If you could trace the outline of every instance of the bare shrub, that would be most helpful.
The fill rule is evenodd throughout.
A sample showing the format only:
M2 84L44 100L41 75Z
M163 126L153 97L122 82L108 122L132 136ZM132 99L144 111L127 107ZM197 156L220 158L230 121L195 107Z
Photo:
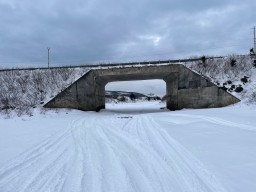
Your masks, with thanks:
M83 69L61 68L53 68L55 69L25 70L20 70L0 71L0 85L1 83L0 92L0 109L1 113L6 114L10 114L12 110L17 116L26 115L32 115L33 108L41 105L41 103L44 103L45 99L56 94L67 87L75 79L77 71L83 71L84 74L89 69Z
M229 80L234 81L238 79L236 78L241 78L244 76L251 76L252 69L253 65L251 63L253 62L251 58L247 56L239 56L231 55L226 58L222 58L206 59L205 64L202 63L204 62L191 63L193 64L187 64L188 67L196 71L202 75L209 77L216 82L217 82L221 79L225 81ZM235 60L235 65L234 63Z

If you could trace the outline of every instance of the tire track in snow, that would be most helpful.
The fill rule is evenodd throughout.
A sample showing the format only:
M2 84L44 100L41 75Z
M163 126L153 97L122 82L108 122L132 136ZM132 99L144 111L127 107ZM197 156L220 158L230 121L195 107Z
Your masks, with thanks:
M165 155L165 159L170 161L171 163L175 165L174 167L180 177L183 178L184 182L187 186L186 192L192 189L194 189L191 191L226 191L224 187L218 181L212 173L205 168L203 164L190 153L178 142L167 133L159 124L155 122L153 118L149 115L144 117L146 119L142 122L147 122L148 126L143 126L143 128L150 127L154 126L154 132L153 136L157 137L157 139L163 143L164 148L157 151L163 151L163 155L165 153L164 149L170 149L166 152L170 155Z
M84 127L84 123L81 119L80 121L73 125L72 133L71 131L71 137L73 142L72 151L72 155L68 164L65 175L63 186L61 191L73 192L77 192L81 190L83 188L83 184L84 170L85 155L84 155L86 152L83 146L83 142L87 141L83 141L82 137L85 133L80 130Z
M96 143L95 141L94 145L95 143L94 148L97 148L101 155L98 156L98 162L100 162L102 180L101 181L101 190L99 191L130 191L129 189L130 185L130 181L127 177L127 173L125 169L122 164L122 162L116 154L112 144L105 132L110 128L104 126L106 126L105 122L103 127L99 122L95 127L97 131L93 132ZM100 119L101 121L104 119Z
M198 160L185 150L177 141L170 137L168 133L161 128L161 126L154 121L153 118L148 115L141 115L136 119L138 119L137 126L134 127L134 133L132 133L133 137L138 132L137 137L144 141L146 145L151 146L156 153L162 158L161 164L167 164L170 170L174 171L176 176L176 180L182 180L183 186L183 191L226 191L216 179L213 174L209 173ZM134 126L134 122L131 122L130 124L125 127ZM131 129L127 127L127 130L130 134Z
M223 125L233 127L239 128L240 129L252 131L256 131L256 127L244 124L242 124L234 122L229 121L219 118L215 117L201 116L199 117L202 119L216 124Z
M87 191L98 192L105 191L109 192L114 191L145 191L149 192L158 191L174 191L180 192L185 191L196 192L194 191L211 192L215 191L222 192L226 191L217 181L213 174L206 170L204 166L165 131L154 119L153 115L133 115L132 118L120 118L108 115L106 116L94 114L82 119L74 121L69 125L69 128L58 132L36 146L20 155L16 159L0 169L0 191L9 192L43 192L47 191L82 192Z
M166 168L159 164L159 160L160 160L156 154L149 154L147 151L151 149L146 150L144 149L148 147L143 145L145 144L139 141L134 142L135 138L133 136L126 134L121 134L117 131L113 131L113 129L108 129L102 128L109 141L111 142L111 146L115 154L119 159L127 173L133 189L132 191L173 191L175 188L177 192L178 187L172 187L176 185L176 184L172 182L173 178L168 174L166 174ZM162 173L159 175L165 175L168 179L168 185L163 185L163 181L165 181L164 177L160 179L152 167L157 167L158 171L157 173ZM152 156L156 156L153 159Z
M65 168L66 159L70 158L69 157L68 153L71 146L69 142L69 136L73 127L72 125L76 122L72 122L69 129L64 131L60 131L54 135L53 135L30 150L27 151L18 156L14 161L12 161L7 165L0 169L0 191L40 191L44 184L50 179L52 174L59 175ZM51 183L55 182L51 179ZM34 187L38 185L38 189ZM42 185L39 183L43 183Z
M255 131L256 131L256 127L251 125L238 123L230 121L220 118L216 117L212 117L200 115L195 115L177 114L168 114L169 119L171 116L176 117L182 117L195 119L199 119L210 122L215 124L222 125L226 126L233 127L244 130ZM168 121L166 117L165 119L163 120L168 122ZM176 123L171 121L171 123L179 124L180 123ZM182 122L181 124L183 124Z

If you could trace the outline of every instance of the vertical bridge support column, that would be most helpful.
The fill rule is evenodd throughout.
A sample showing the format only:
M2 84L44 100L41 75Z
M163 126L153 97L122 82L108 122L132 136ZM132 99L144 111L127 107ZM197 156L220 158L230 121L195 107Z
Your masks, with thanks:
M97 76L95 79L95 111L97 111L97 112L101 110L101 109L105 109L105 88L106 82L102 82L97 79Z
M179 73L175 72L173 72L165 78L164 79L165 83L166 81L166 98L167 108L171 110L175 110L179 109L178 104L178 87Z

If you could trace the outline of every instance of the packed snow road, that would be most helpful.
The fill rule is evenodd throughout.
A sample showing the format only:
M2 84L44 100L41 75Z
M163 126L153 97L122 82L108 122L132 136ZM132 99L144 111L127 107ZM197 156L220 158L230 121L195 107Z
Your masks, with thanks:
M247 122L236 122L229 118L213 117L198 111L194 113L190 110L177 112L171 112L149 113L126 111L117 111L113 110L99 113L86 113L83 117L70 119L70 122L66 128L60 129L43 139L36 145L4 163L0 170L0 192L43 192L50 191L54 192L63 191L71 192L88 191L95 192L108 191L152 191L181 192L185 191L198 192L212 192L241 191L241 189L248 191L255 189L256 153L255 146L256 130L255 125Z

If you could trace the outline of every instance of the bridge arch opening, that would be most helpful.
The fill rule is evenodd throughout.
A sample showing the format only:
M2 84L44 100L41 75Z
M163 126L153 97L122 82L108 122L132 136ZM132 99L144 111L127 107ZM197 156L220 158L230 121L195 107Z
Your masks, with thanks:
M163 111L166 107L166 101L161 99L166 95L166 82L161 79L152 79L148 80L139 80L119 81L115 81L107 83L105 87L105 106L106 110L110 111L123 112L152 112Z

